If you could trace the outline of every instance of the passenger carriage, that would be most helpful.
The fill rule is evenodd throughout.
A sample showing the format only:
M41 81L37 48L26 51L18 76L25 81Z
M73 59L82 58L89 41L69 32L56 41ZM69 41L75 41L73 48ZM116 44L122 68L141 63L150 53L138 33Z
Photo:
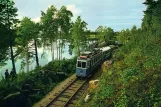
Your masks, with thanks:
M98 66L102 64L102 62L110 56L110 50L111 48L109 47L105 47L107 48L96 48L92 51L89 51L81 53L81 54L78 58L77 56L76 71L76 76L79 77L86 77L93 73Z
M103 60L105 60L110 57L111 53L111 47L107 46L108 47L103 47L99 49L102 50L102 56Z

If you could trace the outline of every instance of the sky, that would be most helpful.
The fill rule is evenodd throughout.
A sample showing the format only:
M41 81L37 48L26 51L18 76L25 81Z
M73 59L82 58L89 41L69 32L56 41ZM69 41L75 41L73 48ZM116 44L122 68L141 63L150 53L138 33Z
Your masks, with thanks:
M41 12L42 11L46 12L47 8L52 5L53 5L57 8L60 9L61 6L66 6L68 10L72 11L72 12L74 16L72 19L74 22L77 17L77 16L81 16L82 19L88 24L87 27L90 31L91 30L95 31L100 25L110 27L115 31L119 31L123 29L130 28L134 25L137 25L135 26L140 27L141 25L141 20L143 17L143 10L147 9L146 8L142 3L146 0L13 0L15 1L15 5L18 9L18 14L19 14L18 18L21 19L25 16L26 16L33 19L32 20L37 22L38 21L40 20Z

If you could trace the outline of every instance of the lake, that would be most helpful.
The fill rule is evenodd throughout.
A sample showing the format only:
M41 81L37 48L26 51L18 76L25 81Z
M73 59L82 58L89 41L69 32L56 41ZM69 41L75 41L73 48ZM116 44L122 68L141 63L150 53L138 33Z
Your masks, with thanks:
M42 66L48 64L48 62L52 61L52 53L50 49L46 49L45 47L45 50L42 46L42 48L38 48L39 65L40 64ZM9 60L5 62L7 63L4 67L0 68L0 79L1 79L3 75L4 77L4 73L7 68L9 71L10 72L12 68L12 64L11 60ZM66 43L64 50L63 48L63 51L62 58L66 58L69 59L73 57L75 55L70 55L68 51L69 47ZM17 59L15 63L16 69L17 74L19 71L20 73L21 63L22 59L18 59L18 61ZM29 67L31 67L28 69L32 70L34 69L36 65L36 61L33 61L33 63L31 63ZM55 59L54 57L55 60L57 56L57 52L55 48L54 50L54 55ZM41 55L43 54L44 51L44 54L42 58ZM24 70L26 71L26 66Z

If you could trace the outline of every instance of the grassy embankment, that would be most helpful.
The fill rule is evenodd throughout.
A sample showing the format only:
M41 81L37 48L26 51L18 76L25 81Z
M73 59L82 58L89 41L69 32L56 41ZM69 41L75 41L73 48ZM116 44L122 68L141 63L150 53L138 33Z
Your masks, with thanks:
M160 107L161 105L161 72L160 73L161 67L161 46L161 40L159 36L155 35L149 31L150 32L145 32L139 29L134 31L131 33L127 33L131 31L124 31L118 35L118 41L122 38L124 44L121 48L117 49L113 55L114 62L112 66L108 69L105 70L100 78L99 86L94 90L91 92L90 101L86 103L83 100L81 106L88 107L143 107Z
M50 62L46 65L37 69L24 73L26 72L22 72L18 74L17 73L17 77L13 79L11 77L7 80L3 79L0 81L0 106L7 106L9 107L26 106L26 107L31 106L35 103L39 101L41 99L49 92L60 82L67 78L69 76L74 73L75 69L75 64L76 60L74 57L73 59L69 59L60 61L60 68L59 65L59 61L56 61ZM63 72L67 74L67 75L60 74L56 74L56 72ZM41 72L42 70L45 71L43 75Z

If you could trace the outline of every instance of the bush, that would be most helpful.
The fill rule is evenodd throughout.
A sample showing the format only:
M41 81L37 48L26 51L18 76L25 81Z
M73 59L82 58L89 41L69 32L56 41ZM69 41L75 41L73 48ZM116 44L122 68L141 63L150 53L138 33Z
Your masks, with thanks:
M0 100L0 106L8 103L13 101L12 97L14 93L14 95L17 99L16 101L14 100L16 104L15 105L20 101L19 97L25 97L27 103L23 103L26 105L31 106L36 102L39 101L42 97L54 88L57 84L58 83L62 81L70 75L75 72L75 68L76 58L72 58L74 59L62 60L60 62L58 61L50 62L46 65L43 67L41 67L29 72L20 72L14 79L10 78L8 80L2 79L0 82L0 99L6 99L4 100ZM64 72L64 74L56 74L56 72ZM19 96L15 96L14 92L15 93L20 93ZM39 89L39 91L31 91L35 89ZM44 74L40 71L44 70ZM23 90L29 90L29 93L28 91L26 92ZM4 106L8 106L10 105L6 105ZM7 102L7 103L4 102L8 101ZM60 63L60 67L59 65Z

